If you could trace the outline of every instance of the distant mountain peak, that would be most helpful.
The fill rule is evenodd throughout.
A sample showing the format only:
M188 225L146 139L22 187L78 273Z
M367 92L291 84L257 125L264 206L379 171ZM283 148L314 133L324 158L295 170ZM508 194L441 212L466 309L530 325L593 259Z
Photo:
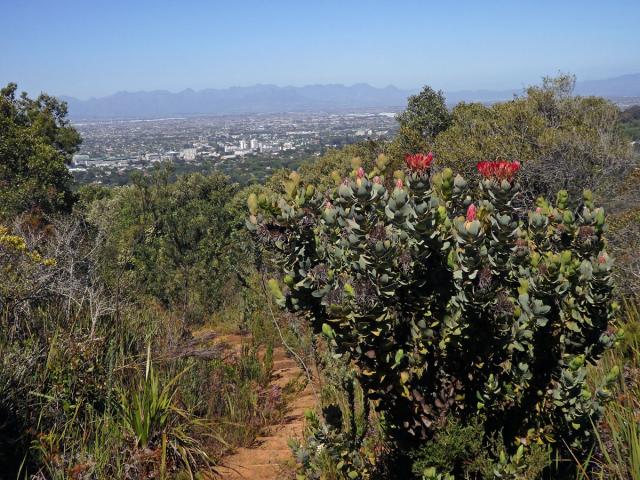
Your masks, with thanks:
M365 83L348 86L341 84L318 84L299 87L293 86L278 86L270 84L259 84L250 86L195 90L189 88L175 93L164 90L133 92L122 91L105 97L80 100L69 97L62 97L68 102L70 115L74 119L105 118L151 118L161 116L176 115L263 113L276 113L288 111L333 111L351 109L403 107L410 92L403 91L393 87L377 88Z
M337 83L300 86L278 86L271 84L258 84L251 86L238 86L220 89L213 88L198 90L188 88L178 92L163 90L128 92L124 90L104 97L81 100L70 97L60 97L68 103L70 115L72 119L105 118L150 118L177 115L274 113L297 111L331 111L373 108L400 108L406 105L407 97L416 92L400 89L391 84L380 88L363 82L347 85ZM575 93L581 95L595 95L609 97L640 97L640 72L608 79L577 82ZM509 99L525 91L521 88L506 90L472 90L445 92L448 103L452 105L461 101L495 102Z

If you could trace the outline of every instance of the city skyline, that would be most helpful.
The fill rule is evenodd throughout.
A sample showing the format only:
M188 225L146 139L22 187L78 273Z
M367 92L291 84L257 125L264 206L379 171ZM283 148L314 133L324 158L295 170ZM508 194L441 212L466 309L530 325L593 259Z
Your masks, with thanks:
M13 2L4 6L0 26L8 45L0 65L0 83L17 82L21 90L71 96L83 99L108 95L119 91L204 89L261 84L291 85L368 83L378 87L393 85L402 89L415 89L424 84L447 90L515 88L538 82L540 77L561 71L575 73L580 80L596 80L640 71L640 52L629 47L637 43L637 20L640 16L640 2L620 0L604 5L596 1L522 2L515 8L507 1L457 3L455 8L435 2L346 2L326 1L310 4L298 2L240 3L192 1L184 2L115 1L102 4L72 0L54 3L37 0L29 2ZM27 26L39 34L23 35Z

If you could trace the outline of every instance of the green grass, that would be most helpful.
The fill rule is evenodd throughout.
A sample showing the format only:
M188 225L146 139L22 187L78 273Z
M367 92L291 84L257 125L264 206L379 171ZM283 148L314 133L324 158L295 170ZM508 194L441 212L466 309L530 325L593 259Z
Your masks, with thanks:
M590 371L594 383L601 381L614 365L620 366L623 373L620 377L616 388L613 392L613 399L605 406L601 420L593 427L596 438L596 448L586 465L581 468L581 473L578 478L585 480L640 480L640 313L638 301L630 300L624 302L624 313L621 324L625 331L625 336L617 347L608 353L599 364Z

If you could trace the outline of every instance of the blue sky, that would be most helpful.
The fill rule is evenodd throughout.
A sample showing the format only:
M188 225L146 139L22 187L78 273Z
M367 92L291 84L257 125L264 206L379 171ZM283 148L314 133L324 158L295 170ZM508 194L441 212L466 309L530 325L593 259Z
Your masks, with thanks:
M447 90L520 87L537 81L542 76L560 71L575 73L580 81L640 72L640 0L472 1L382 1L368 0L230 1L42 0L0 0L0 34L3 46L0 56L0 84L15 80L20 88L34 94L41 91L84 98L122 91L223 87L269 83L287 85L366 82L376 86L395 85L401 88L414 88L426 84Z

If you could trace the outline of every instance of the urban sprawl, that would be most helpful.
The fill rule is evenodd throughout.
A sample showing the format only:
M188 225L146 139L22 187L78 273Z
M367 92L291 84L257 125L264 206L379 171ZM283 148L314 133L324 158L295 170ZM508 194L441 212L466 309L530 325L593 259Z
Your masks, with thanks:
M355 113L301 113L173 118L145 120L122 120L82 122L75 125L82 135L83 143L80 152L74 156L70 169L79 180L107 183L124 183L131 171L148 169L161 162L171 162L179 168L193 171L219 169L239 181L261 180L276 168L297 166L303 160L320 155L328 149L368 139L388 138L396 132L395 112L368 111Z

